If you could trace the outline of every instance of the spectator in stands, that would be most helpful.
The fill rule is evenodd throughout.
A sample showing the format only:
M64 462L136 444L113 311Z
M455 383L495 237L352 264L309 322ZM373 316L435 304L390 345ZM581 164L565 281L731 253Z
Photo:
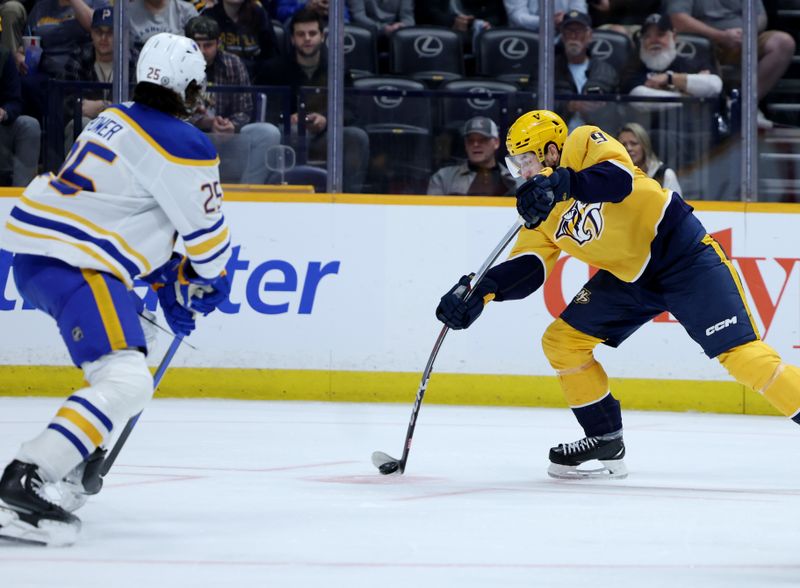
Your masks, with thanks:
M722 90L722 81L715 71L707 70L697 71L687 59L678 55L675 35L671 21L667 15L655 13L645 18L640 31L640 42L639 59L623 77L621 90L634 96L651 97L678 97L682 96L711 97L719 96ZM661 110L681 105L676 103L640 102L633 105L642 111Z
M269 148L280 143L280 132L273 124L253 122L253 100L250 92L232 93L220 93L212 92L191 120L193 124L207 133L217 149L220 159L220 174L223 182L237 182L249 184L267 184L266 152ZM206 73L209 87L222 85L251 86L250 77L241 59L221 49L220 28L216 21L205 16L193 17L187 24L185 35L196 41L206 61Z
M93 14L91 31L92 45L82 56L80 68L75 77L82 81L112 83L113 65L113 7L107 6L96 9ZM81 129L111 104L111 90L96 90L84 93L81 102ZM74 127L74 122L71 118L67 124L65 134L65 151L69 150L75 139L76 134Z
M650 177L658 181L665 188L681 194L681 188L676 173L658 158L653 150L650 138L646 130L637 123L630 122L624 125L619 132L618 139L630 156L634 164Z
M79 58L82 47L90 42L89 32L94 7L104 4L104 0L39 0L31 10L28 17L28 28L30 35L40 37L41 55L36 69L29 71L25 64L21 68L25 75L21 78L24 103L24 112L42 122L46 108L47 82L49 78L66 79L69 72L77 71L79 64Z
M327 60L324 49L323 20L320 14L304 7L291 18L289 30L293 51L292 55L269 62L261 71L255 81L259 85L289 86L292 90L294 107L299 107L300 94L298 89L302 86L326 88L328 79ZM367 169L369 153L369 139L364 130L354 126L355 114L345 101L343 138L344 144L344 190L355 194L361 191ZM306 115L304 121L299 121L297 109L290 117L293 129L302 124L307 134L309 161L327 161L327 93L322 91L315 94L304 94ZM345 86L353 85L350 71L345 70ZM293 142L298 143L300 138L292 137Z
M31 35L41 37L42 56L38 68L41 73L52 78L62 79L65 71L76 69L82 47L90 42L89 34L94 8L104 5L106 1L94 0L39 0L34 6L28 18L28 25Z
M501 0L495 0L491 2L476 2L468 0L453 2L449 0L420 0L415 3L415 19L418 24L448 27L462 34L465 42L471 42L474 37L483 30L496 26L505 26L507 22L507 16Z
M539 0L504 0L505 9L507 13L509 26L529 29L538 32L540 19L539 12ZM561 23L566 12L573 10L585 13L588 11L586 0L555 0L554 10L555 24L556 28L560 27Z
M351 19L353 23L372 29L382 37L387 37L396 30L403 27L415 25L414 10L414 0L347 0L347 5L351 13Z
M255 0L223 0L204 12L203 16L213 18L218 24L221 31L221 45L226 53L235 55L241 59L246 66L251 77L253 77L261 64L270 59L279 56L281 52L273 27L271 18L261 4Z
M741 63L743 13L743 0L738 0L665 0L665 5L677 32L698 34L706 37L716 44L718 57L721 64L737 66ZM762 0L758 0L756 4L758 17L758 101L762 100L777 83L789 67L795 50L795 41L789 33L773 30L766 30L767 22L765 10ZM774 125L758 110L758 127L769 128Z
M564 15L560 29L563 51L556 54L554 76L556 94L571 94L590 95L616 93L618 89L619 79L613 67L604 61L589 56L588 48L592 38L591 18L585 13L573 10ZM603 128L617 128L619 124L616 105L608 102L573 99L556 106L570 130L584 124L595 124Z
M460 164L442 168L431 177L427 193L433 195L453 195L502 196L513 195L516 187L515 181L506 167L497 161L497 152L500 146L498 127L490 118L478 116L467 121L464 127L464 142L468 160Z
M0 185L26 186L36 174L40 150L41 129L38 121L30 116L22 115L22 99L20 77L13 55L7 48L0 46Z
M430 25L447 27L461 33L466 33L470 31L474 16L458 13L452 9L449 0L419 0L415 2L415 20L418 25Z
M648 15L659 12L662 4L661 0L597 0L589 2L589 14L596 29L612 30L626 34L632 41L635 35L640 31L641 24Z
M23 4L14 0L0 0L0 46L7 48L10 52L20 72L24 72L24 50L22 38L26 23L27 17L27 12Z
M151 36L163 32L180 35L184 34L185 26L191 18L198 16L197 11L192 4L183 0L131 0L128 8L130 39L131 60L135 62L143 45Z
M482 28L488 28L508 25L508 19L503 2L503 0L458 0L452 4L459 7L459 12L474 17L473 28L479 26Z
M329 11L329 0L274 0L275 4L275 11L277 18L280 22L288 23L292 16L299 10L304 7L320 15L324 23L327 23ZM349 22L349 13L345 6L345 22Z

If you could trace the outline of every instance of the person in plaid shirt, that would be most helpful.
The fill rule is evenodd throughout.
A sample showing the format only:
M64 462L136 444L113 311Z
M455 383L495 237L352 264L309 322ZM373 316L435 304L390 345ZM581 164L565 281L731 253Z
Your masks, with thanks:
M223 182L237 182L251 184L263 184L267 182L266 151L272 146L280 143L280 131L272 124L253 121L253 98L250 92L212 92L207 95L204 104L200 105L190 122L208 134L218 151L221 161L220 174ZM196 42L205 58L208 83L210 87L223 85L250 86L251 82L247 69L241 59L235 55L226 52L220 48L220 29L217 21L200 15L191 19L186 26L186 36Z

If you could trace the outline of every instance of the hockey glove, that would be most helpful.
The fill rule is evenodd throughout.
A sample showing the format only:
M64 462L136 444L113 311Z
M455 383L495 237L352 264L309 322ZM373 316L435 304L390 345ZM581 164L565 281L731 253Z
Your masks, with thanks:
M547 217L557 203L570 198L570 172L564 168L557 168L551 172L544 172L536 175L520 186L516 191L518 212L526 222L526 228L533 229L540 225Z
M470 288L471 277L465 275L442 297L436 311L436 317L451 329L459 330L468 328L481 314L486 303L493 298L498 288L497 283L485 276L478 285L474 293L465 301L466 296Z
M230 282L225 272L214 278L203 278L196 273L187 258L174 253L172 258L165 264L144 279L149 282L156 288L161 285L175 290L175 298L178 304L191 311L206 315L213 311L226 300L230 292Z
M170 328L176 335L187 336L195 329L195 313L187 309L179 301L176 293L177 289L170 284L157 283L152 285L158 295L158 299L166 320Z

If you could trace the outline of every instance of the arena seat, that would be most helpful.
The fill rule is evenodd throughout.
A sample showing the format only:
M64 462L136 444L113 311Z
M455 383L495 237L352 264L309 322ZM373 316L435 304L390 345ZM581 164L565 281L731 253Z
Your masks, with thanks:
M535 80L538 76L538 64L539 38L538 34L526 29L498 27L482 31L477 37L474 49L476 60L476 73L481 76L493 77L503 81L515 83L521 86L527 85L531 79Z
M354 78L378 74L377 40L374 32L366 27L352 24L344 24L344 45L345 63Z
M633 45L628 36L622 33L616 31L595 29L592 34L593 38L589 46L589 52L592 58L607 61L617 72L621 72L635 55Z
M394 74L408 76L425 82L430 85L437 85L441 82L461 78L464 74L464 61L461 37L454 31L445 27L423 26L414 26L399 29L393 33L390 39L390 71Z
M426 97L415 97L392 95L381 95L376 92L383 90L392 91L415 90L425 90L426 86L422 82L409 78L385 76L371 76L354 80L354 88L375 91L376 94L357 95L355 102L357 106L359 124L366 129L372 125L395 124L414 126L430 131L432 124L432 106L431 99Z

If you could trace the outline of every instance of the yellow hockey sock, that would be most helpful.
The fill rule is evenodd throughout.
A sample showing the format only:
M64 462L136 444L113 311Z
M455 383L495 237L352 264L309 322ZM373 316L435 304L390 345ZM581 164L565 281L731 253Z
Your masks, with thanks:
M762 341L756 340L734 348L717 356L720 362L736 380L761 394L784 415L794 418L800 411L800 368L783 363L777 352Z

